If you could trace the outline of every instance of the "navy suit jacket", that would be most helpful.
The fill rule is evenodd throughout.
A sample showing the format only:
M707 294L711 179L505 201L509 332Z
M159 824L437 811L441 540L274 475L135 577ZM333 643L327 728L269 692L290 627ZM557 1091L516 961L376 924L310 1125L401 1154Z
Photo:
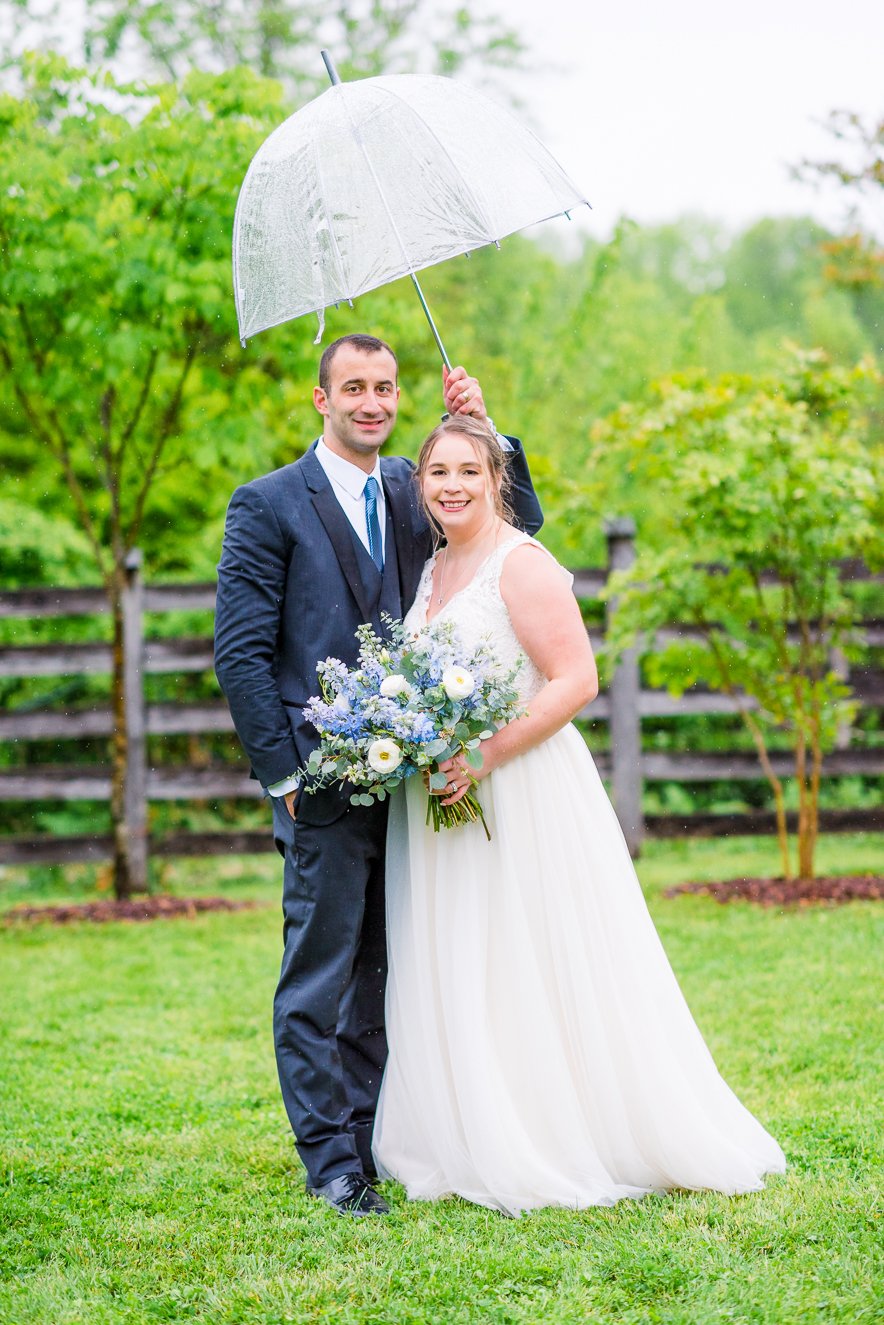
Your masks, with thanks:
M303 704L318 691L317 662L332 655L352 667L358 654L355 630L363 621L378 624L377 584L369 581L377 574L357 538L315 453L315 445L299 460L236 489L229 505L218 577L215 630L215 670L255 776L265 787L284 779L304 765L317 742L316 730L303 718ZM392 532L398 569L398 597L402 616L412 603L426 559L432 552L432 533L421 510L410 461L393 456L380 461L387 508L387 540ZM520 442L510 438L514 449L508 456L516 521L533 534L543 521ZM302 808L312 821L323 822L341 813L346 804L337 792L310 795Z

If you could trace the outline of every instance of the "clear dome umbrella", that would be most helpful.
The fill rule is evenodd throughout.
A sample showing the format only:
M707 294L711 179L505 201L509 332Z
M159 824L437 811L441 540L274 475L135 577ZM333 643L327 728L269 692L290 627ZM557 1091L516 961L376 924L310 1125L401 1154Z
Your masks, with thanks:
M241 342L268 328L312 312L319 314L321 336L326 309L407 275L413 279L444 363L449 361L415 274L424 268L500 240L511 233L589 203L535 135L489 98L448 78L397 74L341 83L327 54L322 52L333 86L284 121L264 142L250 164L237 201L233 235L234 290Z

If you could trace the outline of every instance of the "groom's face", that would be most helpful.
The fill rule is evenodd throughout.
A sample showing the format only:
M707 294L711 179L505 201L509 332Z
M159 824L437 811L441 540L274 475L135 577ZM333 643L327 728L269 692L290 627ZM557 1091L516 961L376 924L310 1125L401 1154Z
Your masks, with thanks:
M323 441L337 454L367 470L373 468L375 455L390 435L395 423L399 397L396 362L387 351L364 353L345 343L335 354L329 366L329 386L327 392L318 386L314 388L314 405L324 417Z

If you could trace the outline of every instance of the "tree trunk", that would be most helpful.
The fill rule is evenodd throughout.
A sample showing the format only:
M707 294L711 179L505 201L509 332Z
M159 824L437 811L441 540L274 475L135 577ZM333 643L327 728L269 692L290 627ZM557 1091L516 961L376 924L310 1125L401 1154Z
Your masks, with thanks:
M774 798L778 842L780 849L784 877L788 882L792 877L790 850L785 800L782 782L775 773L768 754L762 730L754 720L746 708L741 705L740 714L753 739L764 774L772 790ZM730 686L729 693L734 694L734 690Z
M808 802L809 796L806 760L807 749L805 733L799 719L796 747L796 761L795 770L799 802L797 832L798 856L798 878L808 877L805 873L805 863L810 819Z
M784 880L790 881L792 877L790 848L785 800L782 785L779 779L770 775L769 780L774 796L778 843L780 849Z
M798 849L799 853L799 872L802 878L814 878L814 860L819 831L819 800L821 773L823 755L820 737L820 725L816 714L811 731L811 769L807 794L808 800L808 812L804 835L799 837Z
M724 691L736 701L739 714L752 739L764 774L773 792L778 842L780 850L784 880L792 880L791 858L785 798L782 783L775 773L768 753L763 730L755 720L744 702L741 693L733 683L726 660L716 642L713 629L695 617L695 621L702 629L705 625L705 635L718 669Z

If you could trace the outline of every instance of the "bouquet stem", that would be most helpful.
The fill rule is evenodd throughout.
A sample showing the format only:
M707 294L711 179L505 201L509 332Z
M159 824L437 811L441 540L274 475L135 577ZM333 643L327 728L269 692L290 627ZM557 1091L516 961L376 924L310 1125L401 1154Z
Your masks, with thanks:
M487 840L491 841L491 835L479 800L471 789L456 803L444 805L438 795L429 795L426 822L428 826L432 823L433 829L437 832L444 828L456 827L469 823L481 822Z

